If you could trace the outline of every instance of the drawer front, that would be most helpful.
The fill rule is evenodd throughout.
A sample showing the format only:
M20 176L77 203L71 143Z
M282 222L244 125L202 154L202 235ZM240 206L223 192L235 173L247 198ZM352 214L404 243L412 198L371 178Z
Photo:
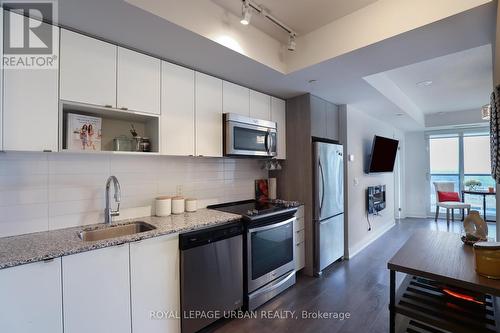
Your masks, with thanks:
M299 230L301 231L296 231L295 240L295 242L296 244L304 242L305 234L304 230Z
M294 230L297 232L301 230L304 230L304 218L297 218L294 222Z
M295 270L297 271L305 267L305 243L303 242L296 244L296 249L295 266Z

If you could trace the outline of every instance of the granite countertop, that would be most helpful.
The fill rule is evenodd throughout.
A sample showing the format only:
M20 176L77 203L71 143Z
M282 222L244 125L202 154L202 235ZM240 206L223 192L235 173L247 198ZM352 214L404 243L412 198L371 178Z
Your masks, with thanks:
M153 225L156 229L149 231L126 236L97 241L82 241L77 234L82 230L88 228L97 229L107 227L103 224L97 224L22 235L0 238L0 269L59 257L140 240L165 235L196 230L205 227L225 224L241 219L240 215L233 214L207 209L200 209L196 212L162 217L151 216L117 221L112 225L125 224L134 221L141 221Z

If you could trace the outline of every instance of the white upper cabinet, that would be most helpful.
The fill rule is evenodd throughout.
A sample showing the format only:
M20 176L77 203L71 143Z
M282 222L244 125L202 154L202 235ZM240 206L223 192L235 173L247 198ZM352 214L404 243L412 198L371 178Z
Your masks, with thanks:
M180 320L176 318L157 320L150 320L150 311L158 310L169 311L173 313L180 313L179 243L177 235L168 235L135 242L130 244L130 266L131 288L132 328L132 332L165 333L163 332L176 333L180 332Z
M195 155L195 71L166 62L162 62L161 126L161 153L165 155Z
M250 90L244 87L227 81L223 81L223 113L234 113L250 117Z
M222 157L223 152L222 113L222 80L202 73L196 72L195 106L196 114L196 154L199 156L218 157Z
M10 69L4 69L3 82L3 149L21 151L58 151L58 146L58 82L58 69ZM59 28L53 26L53 41L54 53L58 55L59 41ZM41 24L37 21L30 19L34 25ZM20 15L11 13L12 17Z
M257 119L267 120L271 120L271 97L268 95L252 90L250 90L250 117Z
M62 28L61 33L60 68L60 98L64 100L86 103L101 106L116 107L116 76L117 47L111 44L63 29Z
M64 331L70 333L124 333L131 332L129 261L129 244L118 246L110 247L62 257L63 302Z
M38 262L0 270L0 323L2 332L28 333L37 332L63 333L62 306L61 279L61 259L59 258L46 262Z
M117 107L130 110L156 114L160 114L160 102L161 60L133 51L119 47L118 50L117 76Z
M271 97L271 121L277 122L277 129L278 133L277 142L277 154L276 159L286 159L286 101L273 97Z

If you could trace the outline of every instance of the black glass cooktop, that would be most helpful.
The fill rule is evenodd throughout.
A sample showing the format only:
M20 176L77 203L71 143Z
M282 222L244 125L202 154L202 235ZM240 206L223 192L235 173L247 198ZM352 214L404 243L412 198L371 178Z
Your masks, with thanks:
M298 207L298 203L294 202L280 201L266 201L262 202L254 200L248 200L246 201L233 202L209 206L207 208L235 214L241 215L247 218L252 219L259 218L265 216L271 216L275 214L279 214L292 211L296 211L296 207Z

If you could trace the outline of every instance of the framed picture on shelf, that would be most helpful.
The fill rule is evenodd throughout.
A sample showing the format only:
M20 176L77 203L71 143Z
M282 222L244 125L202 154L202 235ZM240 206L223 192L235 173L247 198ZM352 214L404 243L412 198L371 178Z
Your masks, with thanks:
M101 151L101 141L102 135L101 131L102 127L102 118L71 113L67 113L67 149L77 151Z

